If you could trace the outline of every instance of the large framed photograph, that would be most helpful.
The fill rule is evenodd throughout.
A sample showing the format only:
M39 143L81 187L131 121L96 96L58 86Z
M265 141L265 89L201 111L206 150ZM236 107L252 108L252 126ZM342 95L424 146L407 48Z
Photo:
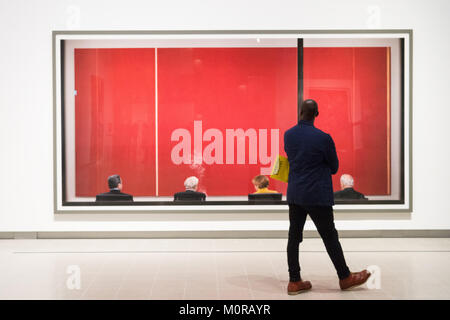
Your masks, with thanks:
M54 158L55 212L136 212L237 210L262 212L286 209L286 183L270 178L276 159L285 155L283 137L285 131L298 124L298 106L306 99L315 99L320 110L314 126L333 136L340 163L338 173L332 177L335 194L335 210L370 210L411 211L411 78L412 30L349 30L307 31L290 30L281 31L53 31L54 117ZM203 199L175 201L178 193L182 192L194 184L196 192L204 195ZM120 189L120 192L132 196L119 201L98 200L110 190ZM274 192L261 197L252 195L262 188ZM359 197L348 196L349 189Z

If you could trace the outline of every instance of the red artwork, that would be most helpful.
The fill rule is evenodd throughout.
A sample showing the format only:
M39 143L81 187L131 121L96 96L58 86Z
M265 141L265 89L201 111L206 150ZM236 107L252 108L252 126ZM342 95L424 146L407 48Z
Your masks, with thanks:
M193 174L200 179L199 189L209 196L242 196L255 191L250 180L258 174L269 174L273 159L278 153L285 155L283 148L284 131L297 123L297 48L158 48L116 49L75 49L75 87L77 94L75 101L76 197L92 196L107 190L106 179L110 174L120 174L124 181L124 192L139 196L170 196L183 189L183 180ZM389 51L385 48L304 48L304 96L318 101L320 114L316 126L332 135L335 141L341 163L339 174L350 173L355 177L357 189L367 194L389 194L389 97L387 77L389 73ZM272 179L269 187L285 194L287 185ZM334 178L334 188L338 188L338 177ZM155 69L155 53L158 57Z

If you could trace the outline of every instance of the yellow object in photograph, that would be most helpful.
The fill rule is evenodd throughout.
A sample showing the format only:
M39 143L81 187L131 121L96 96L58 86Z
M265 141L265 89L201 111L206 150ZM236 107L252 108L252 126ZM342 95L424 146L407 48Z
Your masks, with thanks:
M287 158L283 156L279 155L278 156L272 169L272 171L270 177L276 180L277 180L288 183L289 167L289 163Z

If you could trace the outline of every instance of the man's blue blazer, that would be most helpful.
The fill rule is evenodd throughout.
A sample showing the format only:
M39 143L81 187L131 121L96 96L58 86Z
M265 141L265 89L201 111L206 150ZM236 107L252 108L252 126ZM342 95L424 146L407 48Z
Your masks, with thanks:
M284 135L284 148L288 158L290 168L289 171L287 195L287 203L294 204L305 206L330 206L334 205L333 189L331 175L338 171L339 163L334 142L330 135L316 128L312 121L300 120L297 125L286 131Z

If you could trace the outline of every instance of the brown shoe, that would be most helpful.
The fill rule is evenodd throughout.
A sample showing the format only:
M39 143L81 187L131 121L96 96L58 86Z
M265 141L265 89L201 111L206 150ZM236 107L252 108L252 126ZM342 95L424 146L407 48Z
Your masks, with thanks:
M353 273L352 273L346 278L339 281L339 283L341 290L348 290L361 285L365 283L368 279L370 277L370 273L366 270L362 270L364 271Z
M298 281L296 282L289 282L287 290L289 296L290 295L296 295L300 293L311 289L312 287L311 283L308 281Z

